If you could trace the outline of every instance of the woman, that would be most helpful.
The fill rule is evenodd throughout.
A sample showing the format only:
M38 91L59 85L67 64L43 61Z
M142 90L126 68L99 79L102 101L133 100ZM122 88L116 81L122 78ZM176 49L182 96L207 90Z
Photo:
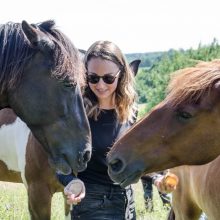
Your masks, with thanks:
M107 172L106 155L116 139L120 137L134 122L136 118L136 102L135 104L136 94L134 88L134 73L131 71L138 68L129 65L120 49L114 43L107 41L97 41L89 48L85 56L84 61L87 72L87 86L84 91L84 99L85 107L89 120L92 136L92 143L93 151L92 156L87 168L84 172L79 173L78 178L84 182L86 191L86 197L84 189L79 195L73 194L70 189L71 184L74 184L75 179L73 175L66 176L58 175L59 181L66 186L65 190L68 204L74 204L81 202L74 206L72 212L72 219L95 220L99 220L107 219L111 220L116 219L136 219L133 196L133 192L131 186L122 188L111 180ZM85 199L81 200L85 195Z

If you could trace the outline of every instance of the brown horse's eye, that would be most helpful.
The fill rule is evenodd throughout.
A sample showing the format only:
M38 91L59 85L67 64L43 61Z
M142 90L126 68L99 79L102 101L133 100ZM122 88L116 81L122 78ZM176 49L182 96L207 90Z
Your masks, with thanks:
M177 114L178 119L186 121L187 120L188 120L193 117L189 112L183 111L178 111Z

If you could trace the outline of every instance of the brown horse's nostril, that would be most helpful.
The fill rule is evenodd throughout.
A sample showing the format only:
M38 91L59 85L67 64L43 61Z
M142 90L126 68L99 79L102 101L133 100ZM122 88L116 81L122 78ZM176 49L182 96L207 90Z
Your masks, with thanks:
M123 164L122 160L118 159L115 159L109 163L110 169L111 167L112 172L117 173L119 173L123 168Z
M83 162L86 163L91 159L91 155L90 150L89 152L88 150L84 152L83 157Z

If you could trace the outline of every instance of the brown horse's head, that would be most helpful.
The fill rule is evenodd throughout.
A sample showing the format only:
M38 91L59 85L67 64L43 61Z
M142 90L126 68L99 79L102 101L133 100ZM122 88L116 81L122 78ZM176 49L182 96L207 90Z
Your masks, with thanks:
M22 24L16 23L8 23L0 26L0 109L7 107L12 108L17 115L26 123L48 154L52 163L56 168L64 173L69 173L71 169L75 172L84 170L90 157L91 151L91 141L89 125L84 109L80 88L84 83L84 67L77 51L67 37L54 27L54 21L47 21L36 25L34 24L30 25L23 20Z
M194 164L203 164L212 160L220 154L220 149L219 145L220 141L220 60L216 60L212 62L203 62L194 67L181 70L177 73L171 82L169 88L169 92L165 100L158 105L144 118L140 121L132 128L120 139L115 144L108 155L109 170L109 174L113 180L120 183L124 186L137 181L143 173L150 173L185 164L191 165Z

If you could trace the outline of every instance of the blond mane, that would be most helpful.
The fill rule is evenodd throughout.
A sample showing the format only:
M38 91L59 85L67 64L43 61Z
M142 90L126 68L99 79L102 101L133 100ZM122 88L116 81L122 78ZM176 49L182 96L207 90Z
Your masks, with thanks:
M196 66L183 69L179 70L172 75L171 80L168 86L168 94L165 100L167 102L173 106L177 106L184 103L195 103L207 92L211 89L214 82L220 80L220 59L209 62L199 62Z

